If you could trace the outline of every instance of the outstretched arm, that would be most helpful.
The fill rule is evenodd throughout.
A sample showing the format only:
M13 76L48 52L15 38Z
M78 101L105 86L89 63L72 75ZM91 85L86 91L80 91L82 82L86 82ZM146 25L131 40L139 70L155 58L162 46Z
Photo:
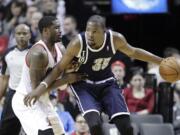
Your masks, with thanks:
M124 53L130 57L132 57L132 58L147 62L154 63L159 65L163 59L164 58L161 58L151 53L139 48L134 47L128 44L126 40L120 33L114 32L113 33L113 40L115 48L115 49L120 51Z

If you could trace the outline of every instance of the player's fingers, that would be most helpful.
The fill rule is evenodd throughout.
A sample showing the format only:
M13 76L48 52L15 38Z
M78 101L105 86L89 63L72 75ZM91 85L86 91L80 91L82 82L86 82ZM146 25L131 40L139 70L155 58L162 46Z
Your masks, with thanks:
M28 106L28 101L27 103L29 96L30 95L26 95L24 99L24 102L25 106Z
M31 107L33 104L33 99L35 98L30 97L28 101L28 105Z
M82 73L79 77L80 80L84 80L88 78L88 75L83 73L83 75Z
M37 100L37 98L34 98L32 102L33 102L33 106Z

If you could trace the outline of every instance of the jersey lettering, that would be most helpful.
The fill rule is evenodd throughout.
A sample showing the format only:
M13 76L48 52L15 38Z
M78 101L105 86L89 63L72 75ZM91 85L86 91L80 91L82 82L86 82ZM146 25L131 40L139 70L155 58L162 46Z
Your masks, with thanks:
M93 72L94 71L98 71L103 70L107 67L111 59L111 57L107 58L101 58L97 59L94 61L94 65L92 67Z

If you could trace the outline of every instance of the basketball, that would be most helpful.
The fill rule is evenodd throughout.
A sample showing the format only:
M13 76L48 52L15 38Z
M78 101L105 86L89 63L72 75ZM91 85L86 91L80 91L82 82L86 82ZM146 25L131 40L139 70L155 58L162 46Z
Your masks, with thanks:
M174 82L179 80L180 78L180 65L177 60L176 58L172 57L167 57L169 58L165 58L161 63L159 69L160 74L163 79L169 82Z

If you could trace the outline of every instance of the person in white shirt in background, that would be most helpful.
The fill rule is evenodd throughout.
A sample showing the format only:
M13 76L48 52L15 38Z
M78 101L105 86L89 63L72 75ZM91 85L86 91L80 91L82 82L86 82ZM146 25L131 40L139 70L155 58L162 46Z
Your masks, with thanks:
M12 98L16 91L16 89L20 81L21 77L22 69L25 57L30 47L29 45L30 35L30 29L27 25L23 24L19 24L15 29L15 37L17 44L17 45L7 50L1 60L2 60L2 66L0 78L0 100L2 99L5 94L6 92L6 95L3 109L2 113L0 125L0 131L1 135L18 135L20 131L21 127L21 125L18 119L15 115L12 109L11 102L12 102ZM6 91L7 87L9 89L7 92L7 94Z

